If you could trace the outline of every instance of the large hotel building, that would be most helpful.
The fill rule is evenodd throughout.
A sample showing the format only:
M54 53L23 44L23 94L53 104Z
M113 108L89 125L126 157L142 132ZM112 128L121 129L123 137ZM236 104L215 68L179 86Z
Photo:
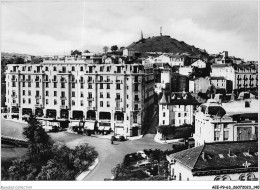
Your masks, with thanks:
M8 109L7 117L22 119L31 114L35 114L41 121L52 121L59 122L61 126L69 126L75 121L84 121L85 126L95 126L111 129L116 135L133 136L140 135L144 129L145 120L147 111L150 110L154 103L154 78L152 65L143 65L138 61L134 61L127 57L118 58L97 56L94 55L88 59L69 57L65 57L64 59L46 60L38 64L27 63L25 64L9 64L6 73L7 92L6 93L6 105Z

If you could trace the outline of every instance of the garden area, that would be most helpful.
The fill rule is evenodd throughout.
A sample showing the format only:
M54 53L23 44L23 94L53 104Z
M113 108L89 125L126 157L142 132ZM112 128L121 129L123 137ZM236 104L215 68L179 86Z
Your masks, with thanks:
M23 129L23 134L28 140L29 144L27 154L21 157L14 159L8 159L2 160L1 165L1 180L15 180L17 181L22 180L73 180L81 173L88 170L95 160L98 155L97 151L86 143L75 147L74 149L71 149L61 143L54 143L50 136L46 133L41 124L34 116L30 116L28 123L28 126Z
M152 149L140 151L133 153L125 155L124 159L122 163L113 168L111 172L114 177L113 180L116 181L141 181L139 180L146 181L167 181L169 173L168 166L168 162L165 155L167 155L184 150L189 147L185 145L173 145L172 149L164 151L158 149L152 150Z

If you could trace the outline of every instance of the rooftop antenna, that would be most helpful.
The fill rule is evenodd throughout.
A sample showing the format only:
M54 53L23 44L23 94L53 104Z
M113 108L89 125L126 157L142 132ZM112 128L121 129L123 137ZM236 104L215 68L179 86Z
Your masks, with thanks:
M84 41L84 33L85 19L85 13L86 5L86 1L84 0L83 13L83 24L82 22L83 25L81 31L81 42L82 54L84 50L83 51Z
M162 36L162 27L160 27L160 36Z
M143 38L143 33L141 29L141 41Z

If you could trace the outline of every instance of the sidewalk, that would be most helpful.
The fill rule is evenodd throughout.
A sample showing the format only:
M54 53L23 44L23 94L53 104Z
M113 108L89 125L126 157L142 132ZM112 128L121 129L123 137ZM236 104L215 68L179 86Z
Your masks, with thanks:
M90 166L88 171L83 172L78 176L76 177L76 181L81 181L86 177L87 177L92 170L96 167L99 161L99 160L100 159L96 158L93 164L93 165Z
M92 137L104 139L108 139L110 140L113 135L113 132L112 134L104 135L94 134L90 134L92 135L88 137ZM137 140L142 138L144 136L142 135L138 135L140 136L126 137L126 141L128 140L132 141L130 140ZM77 133L70 130L65 131L69 133L77 134ZM117 137L120 135L115 136ZM84 136L86 136L85 134Z
M1 118L7 120L7 121L11 121L24 124L28 124L29 123L21 120L13 119L9 119Z
M184 139L182 138L178 139L166 140L161 140L159 137L158 133L157 133L154 138L154 141L161 144L169 144L178 143L182 143L180 141Z

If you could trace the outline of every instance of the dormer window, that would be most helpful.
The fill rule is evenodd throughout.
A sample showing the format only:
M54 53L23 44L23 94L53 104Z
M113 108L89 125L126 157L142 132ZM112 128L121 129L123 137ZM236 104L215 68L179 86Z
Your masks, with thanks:
M219 154L219 157L223 159L224 158L226 158L222 155L224 154Z

